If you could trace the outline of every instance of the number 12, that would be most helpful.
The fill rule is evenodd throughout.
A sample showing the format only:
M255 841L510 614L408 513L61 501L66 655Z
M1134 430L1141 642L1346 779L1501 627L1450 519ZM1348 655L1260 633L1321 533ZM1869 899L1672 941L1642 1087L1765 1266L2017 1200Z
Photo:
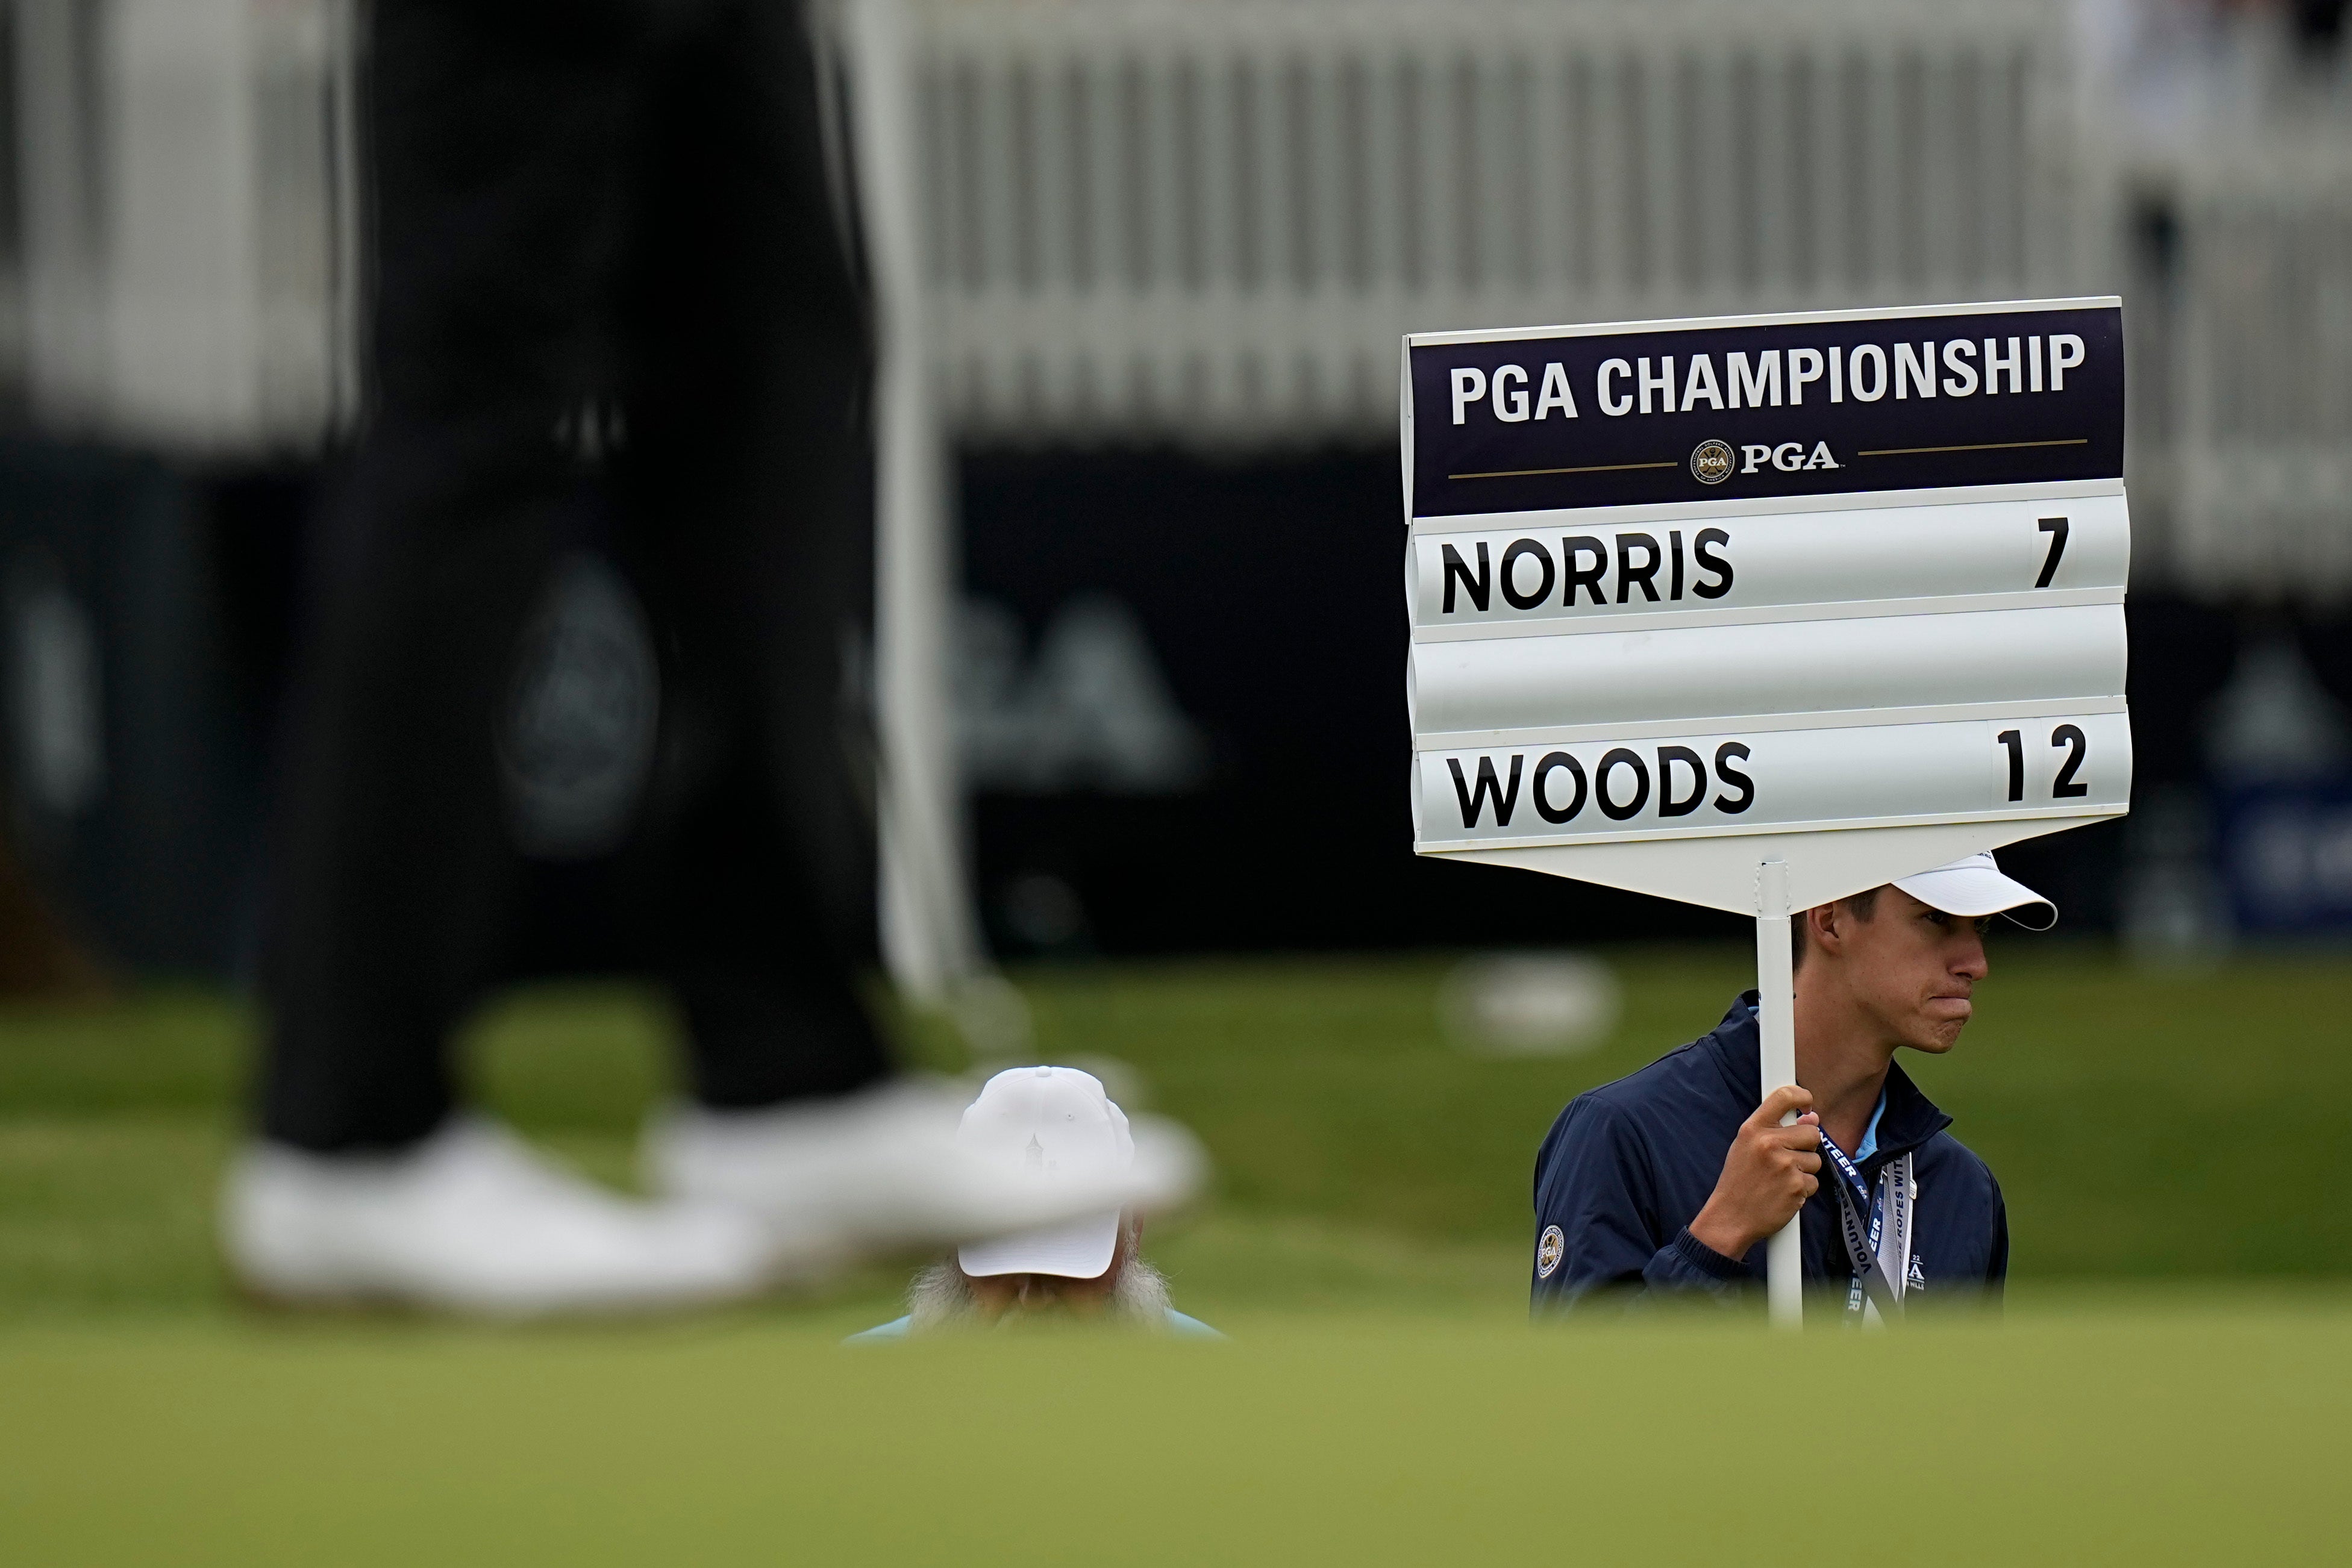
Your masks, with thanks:
M2050 737L2052 748L2065 748L2069 753L2053 779L2051 794L2057 799L2087 797L2088 786L2075 777L2087 758L2087 739L2083 730L2074 724L2063 724L2054 727ZM2021 731L2011 728L1999 733L1995 740L2008 751L2007 800L2012 803L2024 799L2024 758Z

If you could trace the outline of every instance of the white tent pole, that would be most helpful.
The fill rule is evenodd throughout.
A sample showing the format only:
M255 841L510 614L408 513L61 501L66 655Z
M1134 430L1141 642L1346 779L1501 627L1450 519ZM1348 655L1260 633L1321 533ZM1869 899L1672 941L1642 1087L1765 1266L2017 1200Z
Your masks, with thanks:
M1757 884L1757 960L1762 1096L1796 1082L1790 895L1787 863L1777 859L1759 863ZM1777 1327L1800 1328L1803 1315L1800 1214L1769 1239L1767 1256L1769 1312L1771 1322ZM1794 1113L1783 1118L1784 1124L1794 1120Z
M953 612L945 449L925 337L918 139L911 21L898 0L853 0L846 9L854 159L877 316L876 704L878 734L881 933L885 961L897 985L917 1001L942 1001L983 968L964 859L950 695L947 640Z

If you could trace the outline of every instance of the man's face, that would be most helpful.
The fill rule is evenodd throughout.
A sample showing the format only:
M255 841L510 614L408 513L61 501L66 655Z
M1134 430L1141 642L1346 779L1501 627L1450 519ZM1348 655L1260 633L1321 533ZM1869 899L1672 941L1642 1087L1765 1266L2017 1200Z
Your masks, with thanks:
M968 1277L976 1313L984 1322L996 1322L1010 1318L1059 1313L1082 1318L1099 1316L1111 1300L1119 1265L1116 1262L1100 1276L1088 1280L1034 1273Z
M994 1324L1010 1319L1056 1314L1086 1319L1101 1315L1110 1304L1132 1245L1132 1228L1123 1227L1109 1266L1099 1276L1085 1279L1039 1273L966 1276L976 1314L982 1321Z
M1871 919L1857 919L1849 908L1836 909L1842 949L1833 956L1853 1001L1892 1042L1937 1054L1952 1048L1972 1013L1972 987L1989 973L1982 932L1989 922L1948 915L1890 885L1881 890Z

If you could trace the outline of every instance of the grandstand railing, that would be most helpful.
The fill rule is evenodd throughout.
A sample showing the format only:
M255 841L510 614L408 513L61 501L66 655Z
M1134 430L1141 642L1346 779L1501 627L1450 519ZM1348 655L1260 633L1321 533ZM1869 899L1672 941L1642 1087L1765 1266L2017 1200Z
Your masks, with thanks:
M2203 596L2336 597L2352 590L2352 126L2333 119L2289 133L2277 126L2257 141L2211 148L2176 171L2179 309L2167 397L2174 413L2167 446L2172 517L2166 578Z
M189 452L232 455L313 447L358 411L359 202L355 154L354 0L14 0L4 14L19 88L4 149L16 164L18 246L0 263L0 292L19 312L5 374L44 427Z
M1766 6L1706 0L1639 5L1573 0L915 0L928 265L940 393L953 430L977 439L1168 439L1219 444L1379 437L1393 431L1397 342L1405 330L2066 292L2100 270L2104 190L2084 165L2072 43L2063 10L2033 0L1813 0Z

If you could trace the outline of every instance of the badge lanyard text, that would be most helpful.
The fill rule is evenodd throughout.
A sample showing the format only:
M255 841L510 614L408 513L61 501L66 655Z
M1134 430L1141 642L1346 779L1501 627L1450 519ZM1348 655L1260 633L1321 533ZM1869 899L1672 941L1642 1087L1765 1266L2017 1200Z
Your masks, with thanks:
M1899 1316L1909 1268L1912 1205L1916 1197L1912 1155L1908 1153L1884 1166L1875 1193L1843 1151L1823 1132L1820 1137L1822 1153L1838 1171L1841 1225L1853 1272L1846 1309L1848 1316L1865 1315L1872 1305L1881 1317Z

